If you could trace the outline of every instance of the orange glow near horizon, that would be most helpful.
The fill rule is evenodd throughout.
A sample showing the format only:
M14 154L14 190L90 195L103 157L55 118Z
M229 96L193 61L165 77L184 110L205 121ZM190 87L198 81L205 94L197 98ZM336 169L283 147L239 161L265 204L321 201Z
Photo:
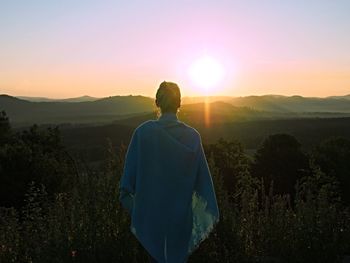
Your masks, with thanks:
M3 75L0 90L0 94L7 94L15 96L26 96L41 97L62 98L77 97L85 95L96 97L105 97L119 95L141 95L150 97L154 97L159 84L164 80L174 81L178 83L183 97L188 96L240 96L273 94L290 96L293 95L299 95L311 97L323 97L335 95L345 95L350 93L350 71L318 68L314 65L313 69L307 69L304 67L287 68L283 66L276 68L272 65L263 69L256 68L248 69L240 69L230 81L223 82L212 88L201 88L193 84L193 80L189 79L186 74L178 75L164 74L165 78L149 75L136 76L125 74L121 80L117 73L112 73L104 72L103 74L96 72L87 73L73 72L66 74L59 74L32 72L25 72L14 74Z
M8 1L0 7L0 44L0 94L37 97L64 98L84 96L103 97L119 95L139 95L154 97L159 84L165 80L178 83L183 96L241 96L270 94L283 95L299 95L309 97L323 97L335 95L345 95L350 93L350 36L349 32L350 18L348 14L350 2L333 3L334 1L321 0L316 3L289 1L284 2L272 1L265 3L245 1L162 1L158 0L140 1L61 1Z

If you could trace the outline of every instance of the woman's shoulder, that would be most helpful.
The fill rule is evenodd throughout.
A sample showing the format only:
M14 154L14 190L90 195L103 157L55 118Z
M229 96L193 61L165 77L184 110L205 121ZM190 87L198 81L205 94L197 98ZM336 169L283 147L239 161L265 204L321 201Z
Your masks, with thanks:
M148 120L140 124L136 127L135 132L138 132L139 133L148 131L154 128L155 124L156 121L154 120Z
M191 134L193 137L200 138L200 133L193 127L183 122L179 122L189 134Z

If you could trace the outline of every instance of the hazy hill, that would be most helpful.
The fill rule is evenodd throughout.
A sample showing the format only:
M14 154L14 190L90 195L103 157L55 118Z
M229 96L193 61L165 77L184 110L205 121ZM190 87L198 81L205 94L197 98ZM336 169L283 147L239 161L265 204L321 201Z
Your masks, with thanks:
M186 98L183 99L183 104L180 110L179 116L189 123L203 123L209 121L211 123L222 123L238 121L273 119L305 118L314 117L343 117L350 116L350 96L318 98L295 96L264 95L264 96L230 97L212 97L206 98L202 97ZM6 95L0 95L0 110L5 110L15 126L29 125L33 123L90 123L92 124L112 122L124 118L135 117L124 121L127 122L140 118L142 119L145 113L151 113L155 110L154 99L142 96L116 96L99 99L92 101L83 101L79 102L79 98L68 99L64 101L46 101L37 102L29 101ZM210 112L210 115L205 115L206 112ZM81 97L86 99L92 98L90 97ZM204 103L205 100L210 103Z
M93 97L85 95L83 96L73 98L61 99L55 99L43 97L31 97L21 96L17 97L17 98L33 102L79 102L94 101L100 99L98 98Z
M0 110L5 110L13 123L22 125L29 124L34 122L39 123L61 123L65 122L80 123L91 123L111 121L119 118L122 116L135 114L152 111L154 108L154 101L148 97L138 96L117 96L100 99L95 101L77 102L32 102L5 95L0 95Z
M324 113L302 113L258 111L248 107L237 107L225 102L213 102L208 104L203 103L187 104L183 105L180 109L178 116L180 120L193 126L204 126L217 129L216 128L220 125L224 124L251 121L283 120L292 119L317 118L346 117L350 117L350 113L346 114ZM113 122L122 125L135 127L143 122L150 119L155 119L158 117L154 111L150 113L140 114L139 115L121 119Z
M239 97L225 96L215 96L205 97L201 96L191 97L182 97L181 101L183 105L186 104L191 104L207 102L215 102L219 101L231 103L232 105L240 107L241 106L254 108L258 110L271 111L282 111L305 112L348 112L350 111L348 102L350 101L350 94L342 96L331 96L323 98L313 97L304 97L296 95L292 96L274 95L270 94L268 95L255 96L257 95ZM40 97L17 97L21 99L34 102L76 102L95 101L100 99L86 95L81 97L62 99L56 99ZM120 97L126 97L125 95Z
M183 105L179 113L179 118L186 122L193 124L207 123L210 124L219 123L223 123L235 121L245 121L255 119L265 118L267 115L272 116L268 113L254 110L250 108L246 107L237 107L225 102L219 101L208 103L209 104L203 103L187 104Z
M268 111L285 112L343 112L350 113L350 106L349 95L345 96L330 97L324 98L293 96L267 95L257 96L238 97L232 98L229 102L236 106L242 106L251 107L260 110Z
M228 103L222 102L214 102L207 104L202 103L188 104L183 105L180 110L178 114L178 118L187 123L192 125L205 123L207 119L211 124L216 123L225 123L235 121L244 121L259 118L263 118L266 113L264 112L260 112L244 107L235 107ZM128 118L124 118L120 120L116 120L115 123L130 126L136 126L147 120L157 118L156 112L149 112L151 113L142 114Z
M342 96L330 96L326 98L340 99L345 99L350 100L350 94Z
M251 96L238 97L216 96L210 97L206 100L210 102L221 101L226 102L238 107L249 107L261 111L284 112L315 112L350 113L350 93L349 95L339 96L332 96L324 98L312 97L304 97L296 95L292 96L273 95ZM206 97L186 97L182 99L183 104L190 103L201 103L205 101Z

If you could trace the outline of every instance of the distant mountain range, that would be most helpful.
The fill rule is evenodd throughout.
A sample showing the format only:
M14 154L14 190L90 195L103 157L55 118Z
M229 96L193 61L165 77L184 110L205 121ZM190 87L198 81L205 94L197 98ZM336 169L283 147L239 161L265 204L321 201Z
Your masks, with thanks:
M263 111L284 112L331 112L335 113L342 112L350 113L350 94L343 96L332 96L324 98L312 97L304 97L296 95L292 96L272 95L253 96L237 97L210 97L208 102L219 101L226 102L238 107L248 107ZM184 103L204 102L206 98L200 97L194 97L192 98L183 98Z
M100 99L93 101L70 102L64 101L35 102L29 101L6 95L0 95L0 110L5 110L7 114L10 118L12 123L19 125L28 125L34 123L99 123L112 121L122 117L126 117L145 112L151 112L154 108L154 103L152 99L141 96L117 96Z
M98 98L85 95L83 96L73 98L61 99L55 99L43 97L33 97L19 96L16 98L33 102L79 102L94 101L100 99Z
M183 120L193 123L202 123L209 120L212 123L225 123L235 121L240 121L266 119L283 119L313 117L339 117L350 116L350 94L343 96L333 96L325 98L271 95L238 97L186 97L182 98L182 106L180 110L179 117ZM114 96L99 99L87 96L75 98L59 100L55 100L44 98L13 97L8 95L0 95L0 110L5 110L13 123L18 126L29 125L33 123L87 123L91 124L104 123L125 119L125 122L131 122L136 119L153 116L156 109L153 98L141 96ZM210 114L209 117L204 114L209 110Z

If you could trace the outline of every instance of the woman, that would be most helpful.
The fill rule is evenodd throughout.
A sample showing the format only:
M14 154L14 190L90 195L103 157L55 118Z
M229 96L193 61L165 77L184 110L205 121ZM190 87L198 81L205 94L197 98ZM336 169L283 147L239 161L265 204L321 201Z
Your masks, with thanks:
M123 173L120 184L120 200L123 206L129 211L131 218L131 231L151 256L152 262L165 263L185 263L189 256L209 234L219 219L219 212L212 180L203 149L199 133L193 128L178 120L176 114L180 106L181 98L179 87L175 83L163 81L156 94L156 105L160 108L161 116L156 120L149 120L137 127L133 134L127 151Z

